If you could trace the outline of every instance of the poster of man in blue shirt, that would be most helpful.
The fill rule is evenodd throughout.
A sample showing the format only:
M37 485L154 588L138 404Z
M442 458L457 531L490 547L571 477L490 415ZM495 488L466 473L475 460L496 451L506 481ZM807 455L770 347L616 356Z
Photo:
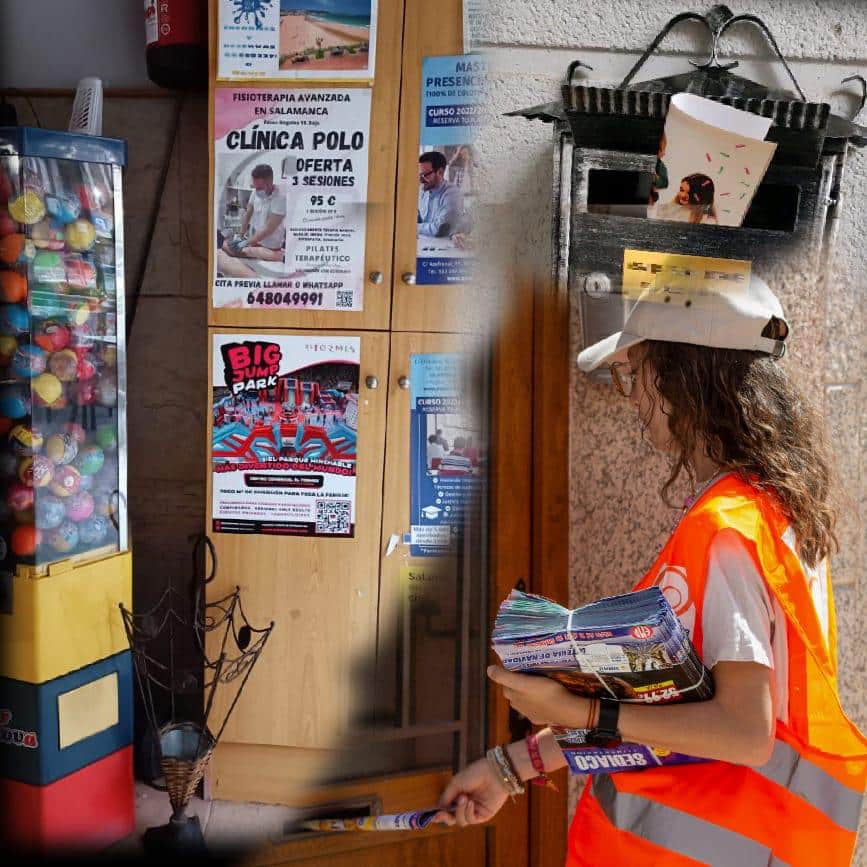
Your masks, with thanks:
M448 237L460 231L460 225L464 209L463 194L460 187L445 178L448 162L445 155L438 151L429 151L419 156L419 192L417 226L418 235L439 238Z

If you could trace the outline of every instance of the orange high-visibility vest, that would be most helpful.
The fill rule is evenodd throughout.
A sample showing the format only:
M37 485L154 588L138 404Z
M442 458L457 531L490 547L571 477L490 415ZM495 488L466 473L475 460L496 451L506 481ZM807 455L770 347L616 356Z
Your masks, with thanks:
M867 776L867 740L841 710L836 687L836 632L832 597L829 589L829 638L826 642L801 563L783 539L790 528L775 499L730 473L711 486L687 513L636 590L675 579L684 598L675 600L677 614L694 622L691 637L700 656L702 652L701 621L709 552L714 534L729 527L742 535L758 570L785 613L789 659L789 723L777 721L773 756L763 767L748 767L720 761L594 776L588 781L570 829L566 867L611 867L643 865L737 867L840 867L850 864Z

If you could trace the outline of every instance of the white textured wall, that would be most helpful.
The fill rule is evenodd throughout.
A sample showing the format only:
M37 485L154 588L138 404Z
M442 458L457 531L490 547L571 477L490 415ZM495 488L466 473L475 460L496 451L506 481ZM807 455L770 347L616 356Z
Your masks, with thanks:
M550 266L551 129L541 123L501 117L504 111L557 99L568 62L577 58L594 68L585 74L589 83L618 84L669 17L688 8L706 12L711 4L624 0L489 0L477 44L490 57L492 118L480 150L502 245L495 259L501 279L530 270L547 276ZM793 365L809 384L808 389L824 406L849 504L839 527L845 551L833 562L838 618L843 706L867 729L867 697L863 626L867 612L865 562L867 408L864 401L867 352L864 323L867 246L864 239L867 208L867 153L852 151L848 165L842 221L826 287L778 288L786 306L797 319L793 324ZM628 414L602 389L575 375L571 384L572 562L573 601L585 601L597 588L624 589L627 576L637 577L672 522L657 506L655 480L663 466L644 454L637 462L626 457L635 450ZM867 3L849 0L754 0L729 4L735 14L749 12L759 15L769 26L809 99L831 102L833 110L850 115L858 100L852 85L840 88L841 79L856 72L867 73ZM736 73L779 87L787 87L786 74L756 30L739 24L724 40L726 60L736 56L742 62ZM704 60L708 43L699 25L683 25L662 44L663 53L650 61L634 80L638 81L689 70L688 59ZM624 543L605 546L605 567L595 570L591 547L601 534ZM863 832L861 849L853 863L867 867ZM612 424L628 431L603 442ZM581 348L574 315L572 350ZM615 460L599 459L599 454L619 451Z

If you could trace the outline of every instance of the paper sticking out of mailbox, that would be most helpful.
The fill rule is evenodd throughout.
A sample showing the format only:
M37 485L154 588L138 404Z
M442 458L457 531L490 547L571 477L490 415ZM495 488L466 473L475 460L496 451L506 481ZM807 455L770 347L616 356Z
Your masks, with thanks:
M624 297L633 300L641 296L643 301L655 301L662 303L688 298L696 300L713 293L725 293L745 291L749 285L751 274L751 261L641 250L628 248L623 251L622 292Z
M423 830L430 825L437 814L441 812L441 808L431 808L402 813L362 817L354 819L332 819L328 818L302 821L297 828L301 830L324 832L381 831L410 830Z
M677 93L671 99L660 144L647 216L652 219L724 226L740 226L776 150L776 144L764 140L773 120L693 94Z

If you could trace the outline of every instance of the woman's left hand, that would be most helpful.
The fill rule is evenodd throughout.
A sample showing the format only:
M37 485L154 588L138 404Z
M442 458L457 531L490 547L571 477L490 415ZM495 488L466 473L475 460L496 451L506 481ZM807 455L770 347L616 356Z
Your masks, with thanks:
M523 674L508 671L502 667L493 665L488 667L487 672L489 678L503 687L503 695L514 709L535 724L552 725L580 728L585 725L587 713L587 700L572 694L562 685L549 677Z

